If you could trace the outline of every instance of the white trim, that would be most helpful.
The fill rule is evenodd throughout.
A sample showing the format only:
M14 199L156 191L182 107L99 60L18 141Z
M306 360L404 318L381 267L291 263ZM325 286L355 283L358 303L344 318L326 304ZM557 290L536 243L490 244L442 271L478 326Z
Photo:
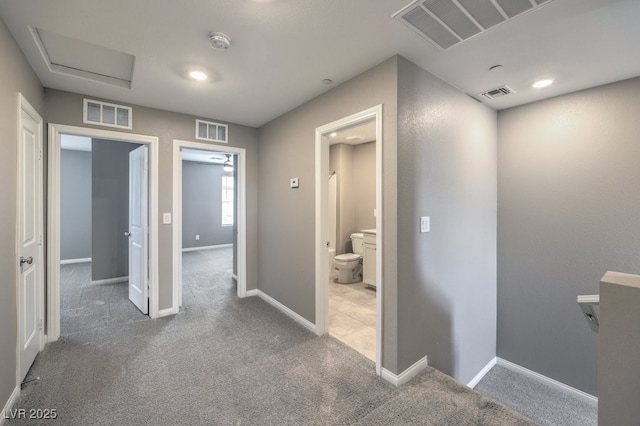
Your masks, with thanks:
M106 279L96 280L92 280L91 283L93 285L98 285L113 284L122 282L126 282L130 279L129 278L128 276L120 276L122 277L117 277Z
M60 168L61 134L85 136L124 142L145 144L149 146L150 161L149 216L149 316L156 319L159 315L159 263L158 192L159 148L159 137L114 131L65 125L50 123L48 135L48 212L47 264L48 296L47 305L48 309L47 332L50 341L56 341L60 335L60 276L59 272L60 256Z
M206 143L173 139L173 214L174 218L173 229L173 309L177 312L182 304L182 258L181 253L182 249L182 161L181 148L188 148L216 152L230 153L237 155L237 175L238 183L237 194L238 198L237 205L238 210L237 215L238 220L237 227L237 296L241 298L246 297L247 230L246 191L246 149L227 146L222 147Z
M157 318L160 318L177 314L179 311L180 310L173 307L171 307L169 308L163 309L158 311L158 315Z
M75 259L70 259L60 260L60 265L72 264L85 263L90 263L92 260L92 258L77 258Z
M6 414L13 406L17 400L20 395L21 391L20 389L20 385L17 385L13 391L0 414L0 426L4 424L6 420L12 418Z
M257 289L252 289L254 290L249 290L246 292L246 296L248 297L257 296L259 295L259 290Z
M396 375L388 370L382 367L381 376L382 378L395 386L400 386L406 383L414 377L423 371L428 366L428 362L427 355L419 360L400 374Z
M496 364L497 360L497 357L494 357L494 358L490 360L488 364L480 370L480 371L467 385L468 387L473 389Z
M381 104L317 128L315 134L315 203L316 207L315 216L315 240L316 250L315 257L316 321L317 333L321 335L326 333L329 327L328 296L328 263L326 243L327 239L327 208L329 164L329 148L328 135L332 132L375 118L376 126L376 213L376 274L377 278L376 289L376 371L377 375L382 375L383 307L383 257L384 248L382 243L384 230L383 226L382 153L383 143L382 123L383 117L383 107Z
M182 248L182 252L188 252L199 251L215 249L233 247L232 243L228 244L224 244L207 246L195 247L186 248Z
M318 334L316 330L317 329L316 325L306 319L292 310L260 290L254 290L260 298L280 311L313 333Z
M559 390L580 400L587 403L592 406L597 407L598 403L598 398L594 396L565 384L543 375L511 362L498 357L496 357L497 365L501 366L514 372L519 373L537 381Z
M19 240L21 219L20 189L25 189L20 187L20 162L22 161L23 145L20 141L22 134L22 114L23 110L37 124L38 140L40 147L40 159L37 179L39 186L40 198L35 208L40 210L37 224L40 244L38 250L39 261L36 265L37 282L37 321L40 322L38 341L38 351L42 351L46 342L43 324L45 319L44 301L45 297L45 281L44 276L46 272L42 265L45 265L44 236L44 219L46 215L44 209L44 202L45 190L43 177L44 173L44 150L43 119L23 95L18 92L17 107L17 132L16 145L18 158L16 162L18 166L16 175L17 179L15 188L16 200L16 219L15 260L17 264L21 251ZM21 373L21 341L22 313L20 295L20 269L18 266L15 270L15 282L17 314L16 331L16 386L20 386L22 380Z

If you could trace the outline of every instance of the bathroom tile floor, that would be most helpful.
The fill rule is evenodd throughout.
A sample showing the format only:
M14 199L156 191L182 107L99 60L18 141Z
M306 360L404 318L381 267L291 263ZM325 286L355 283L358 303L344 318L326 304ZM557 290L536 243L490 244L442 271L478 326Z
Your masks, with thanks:
M367 287L367 285L361 282L350 284L341 284L330 281L329 286L329 334L371 359L375 362L376 348L376 291Z

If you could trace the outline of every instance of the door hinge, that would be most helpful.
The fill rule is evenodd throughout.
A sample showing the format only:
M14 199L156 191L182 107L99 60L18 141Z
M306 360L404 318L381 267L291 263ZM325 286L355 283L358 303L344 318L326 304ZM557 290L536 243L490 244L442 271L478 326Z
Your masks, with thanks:
M40 319L39 324L39 330L41 330L42 332L43 328L43 319Z
M38 160L42 160L42 150L40 150L39 153Z

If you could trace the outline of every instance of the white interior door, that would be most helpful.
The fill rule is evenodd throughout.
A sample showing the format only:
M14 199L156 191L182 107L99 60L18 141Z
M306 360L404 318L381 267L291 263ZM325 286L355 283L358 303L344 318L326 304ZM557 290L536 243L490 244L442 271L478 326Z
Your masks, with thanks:
M18 381L22 383L43 344L43 256L42 245L43 215L42 206L43 192L42 169L42 119L21 96L18 149L18 202L17 225L18 261L19 334L18 359Z
M143 314L148 314L148 192L148 155L147 146L143 145L130 152L129 157L129 229L126 233L129 238L129 298Z

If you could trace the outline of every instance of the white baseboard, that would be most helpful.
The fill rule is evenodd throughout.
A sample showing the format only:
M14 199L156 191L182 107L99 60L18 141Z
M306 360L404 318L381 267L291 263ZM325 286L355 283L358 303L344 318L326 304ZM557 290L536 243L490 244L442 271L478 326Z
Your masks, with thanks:
M4 424L6 419L11 418L9 411L12 408L20 394L20 387L18 384L14 389L3 409L0 415L0 426Z
M75 259L70 259L60 260L60 264L63 265L69 264L86 263L90 263L92 260L92 258L79 258Z
M232 243L228 244L215 245L207 246L203 246L186 248L182 248L182 252L188 252L206 250L216 249L223 248L233 247Z
M124 276L122 277L117 277L108 279L98 280L92 280L91 283L92 285L96 285L113 284L123 282L127 282L129 278L128 276Z
M556 389L560 390L589 404L595 407L598 405L598 398L594 396L543 375L498 357L497 359L497 365L501 366L505 368L524 375L532 379L536 380Z
M494 358L490 360L488 364L480 370L480 371L467 385L468 387L473 389L492 368L496 365L497 361L497 357L494 357Z
M258 296L259 294L258 295L259 290L257 289L252 289L254 290L250 290L246 291L246 297Z
M388 370L382 367L381 373L381 377L388 382L396 386L400 386L404 384L424 370L428 366L428 362L427 355L419 360L407 369L398 375L396 375Z
M178 313L180 309L176 309L172 307L171 308L163 309L158 311L158 315L157 318L159 318L174 315Z
M260 290L255 290L257 294L259 297L285 314L304 327L311 331L315 334L317 334L315 324L312 323L292 310L265 293ZM251 290L252 293L254 290ZM249 292L246 293L249 294Z

